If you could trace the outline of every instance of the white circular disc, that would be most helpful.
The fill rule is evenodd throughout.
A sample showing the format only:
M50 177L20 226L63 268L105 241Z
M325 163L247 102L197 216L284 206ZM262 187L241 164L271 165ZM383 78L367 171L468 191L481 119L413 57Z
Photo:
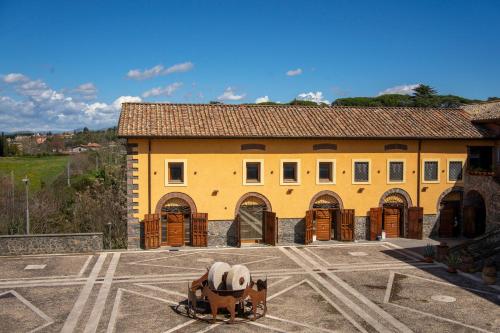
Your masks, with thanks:
M215 262L210 268L208 278L208 280L210 288L215 289L219 289L222 283L222 280L223 274L231 269L230 265L224 262Z
M227 275L226 282L226 286L228 290L241 290L245 289L250 282L250 273L247 267L242 265L233 265Z
M443 295L435 295L431 296L431 298L432 300L440 302L451 303L456 301L456 298L451 296Z

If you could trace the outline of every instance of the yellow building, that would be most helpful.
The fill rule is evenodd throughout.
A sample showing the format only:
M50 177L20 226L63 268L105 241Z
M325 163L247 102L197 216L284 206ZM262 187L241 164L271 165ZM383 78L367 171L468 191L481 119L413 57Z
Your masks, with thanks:
M156 214L160 224L159 237L162 245L189 244L205 232L207 245L236 245L242 242L288 243L310 241L310 237L318 239L372 239L384 233L388 237L419 237L439 234L444 237L457 236L465 232L477 234L484 232L487 218L473 229L463 221L464 172L469 150L482 161L496 144L489 132L472 122L468 112L457 109L377 108L240 105L210 105L142 103L124 103L119 122L118 135L127 139L129 249L140 245L140 222L148 214Z

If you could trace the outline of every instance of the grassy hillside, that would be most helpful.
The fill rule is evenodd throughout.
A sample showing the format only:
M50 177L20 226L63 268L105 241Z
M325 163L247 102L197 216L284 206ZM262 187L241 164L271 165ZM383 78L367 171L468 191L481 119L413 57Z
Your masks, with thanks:
M0 157L0 177L10 177L11 171L13 169L15 181L20 187L22 184L21 180L26 174L30 180L30 188L35 191L40 190L42 181L47 185L51 184L57 177L59 175L65 171L66 164L68 160L69 156L46 156L42 157Z

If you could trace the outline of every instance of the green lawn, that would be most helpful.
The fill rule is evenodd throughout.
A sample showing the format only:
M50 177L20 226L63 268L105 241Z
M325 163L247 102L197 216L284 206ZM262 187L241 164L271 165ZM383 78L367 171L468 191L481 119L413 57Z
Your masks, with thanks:
M0 177L6 176L10 177L11 171L14 171L15 184L21 187L22 183L21 180L26 174L30 180L30 188L35 191L40 189L42 180L47 185L53 182L59 175L65 171L66 164L69 158L68 156L46 156L42 157L0 157Z

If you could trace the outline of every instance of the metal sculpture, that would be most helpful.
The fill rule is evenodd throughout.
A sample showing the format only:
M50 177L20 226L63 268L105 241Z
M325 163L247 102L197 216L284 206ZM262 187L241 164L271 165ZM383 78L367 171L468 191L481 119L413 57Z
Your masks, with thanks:
M230 315L230 319L228 323L235 323L236 314L238 311L238 317L240 322L245 319L250 319L250 314L252 320L265 316L267 309L267 280L261 280L253 281L246 266L236 265L232 267L224 263L215 263L207 272L197 279L191 282L188 287L187 316L197 319L202 319L196 314L200 313L212 315L212 322L216 322L218 312L222 309L227 311ZM263 313L258 316L257 309L262 307ZM246 307L251 307L250 313L244 313ZM213 288L214 282L219 288ZM221 269L228 270L222 273ZM197 295L201 290L201 296ZM228 275L231 281L228 281Z

